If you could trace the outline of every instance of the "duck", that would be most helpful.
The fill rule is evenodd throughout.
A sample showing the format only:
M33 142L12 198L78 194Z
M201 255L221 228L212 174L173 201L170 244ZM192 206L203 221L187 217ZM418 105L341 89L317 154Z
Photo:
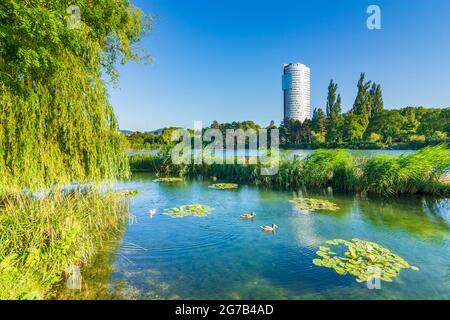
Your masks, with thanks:
M277 228L279 227L275 224L270 225L272 226L261 226L262 231L267 232L271 232L275 231L276 227Z
M150 217L154 217L152 216L156 214L156 209L150 209L149 211Z
M254 212L250 213L245 213L241 215L241 218L244 219L253 219L256 215L256 213Z

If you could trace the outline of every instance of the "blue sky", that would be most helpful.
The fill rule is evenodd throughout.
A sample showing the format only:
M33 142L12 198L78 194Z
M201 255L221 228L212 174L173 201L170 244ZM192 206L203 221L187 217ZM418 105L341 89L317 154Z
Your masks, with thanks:
M311 106L324 108L329 80L333 79L338 83L345 112L352 106L356 92L356 85L360 72L364 71L369 79L381 84L386 108L397 108L407 106L450 107L450 0L387 0L383 1L347 0L298 0L294 1L234 0L131 0L134 4L155 17L154 32L144 40L144 46L153 57L153 62L148 65L128 64L119 68L121 74L119 89L110 88L110 98L119 120L120 128L144 131L170 126L192 127L195 120L202 120L206 126L214 120L221 122L252 120L264 125L273 120L278 124L282 118L281 76L283 63L300 62L311 67ZM368 30L366 9L371 4L379 4L382 14L382 30Z

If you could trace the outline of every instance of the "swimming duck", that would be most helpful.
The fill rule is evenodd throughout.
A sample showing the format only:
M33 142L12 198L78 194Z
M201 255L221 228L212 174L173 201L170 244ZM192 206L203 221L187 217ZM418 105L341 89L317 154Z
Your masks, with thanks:
M274 224L270 225L272 226L261 226L262 231L266 232L275 231L276 228L278 228L278 226Z
M245 213L241 215L241 218L244 219L252 219L256 216L255 212L251 212L253 213Z
M150 209L149 211L150 217L154 217L152 216L156 214L156 209Z

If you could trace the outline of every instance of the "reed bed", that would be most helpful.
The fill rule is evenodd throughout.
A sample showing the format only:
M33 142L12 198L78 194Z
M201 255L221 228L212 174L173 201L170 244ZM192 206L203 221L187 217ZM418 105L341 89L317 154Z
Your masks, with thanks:
M348 151L341 149L319 149L306 158L292 160L280 159L279 170L275 175L265 176L260 174L261 164L255 164L227 164L173 165L168 152L162 152L157 155L138 155L130 156L129 162L132 171L147 171L162 176L196 177L194 176L212 177L221 180L253 184L266 187L273 187L289 189L308 188L326 188L331 187L335 190L353 192L364 192L388 196L403 194L430 194L444 196L450 196L450 185L446 179L450 170L450 152L446 144L424 148L411 154L397 156L379 155L372 157L354 157Z
M0 299L37 299L50 298L55 294L54 287L65 279L70 266L78 266L82 268L89 265L102 247L104 241L119 237L125 225L127 214L127 199L114 193L91 190L85 191L73 191L69 193L55 192L38 198L18 193L3 196L0 207Z

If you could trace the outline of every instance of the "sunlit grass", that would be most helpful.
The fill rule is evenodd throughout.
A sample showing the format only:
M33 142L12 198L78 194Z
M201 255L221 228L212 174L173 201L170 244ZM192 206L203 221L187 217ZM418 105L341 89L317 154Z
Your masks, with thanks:
M75 265L81 267L89 265L102 246L102 242L120 234L125 223L127 214L127 204L125 198L113 193L101 193L93 190L82 192L73 191L69 193L55 192L45 197L37 198L26 195L18 194L3 199L0 214L0 299L41 299L51 296L53 286L64 279L70 265Z

